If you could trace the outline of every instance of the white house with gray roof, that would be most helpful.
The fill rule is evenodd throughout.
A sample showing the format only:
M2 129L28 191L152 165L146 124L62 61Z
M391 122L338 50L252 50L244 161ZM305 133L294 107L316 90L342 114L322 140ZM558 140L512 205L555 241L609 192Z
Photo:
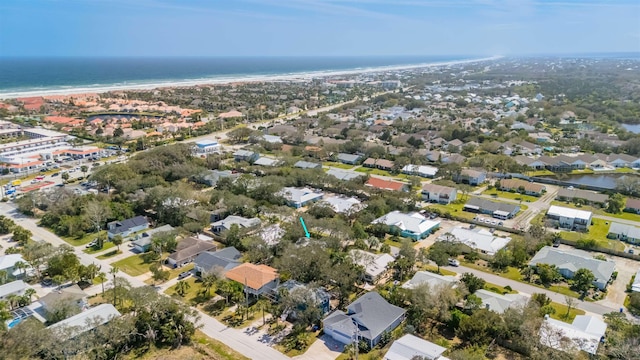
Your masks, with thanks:
M587 230L591 224L592 212L553 205L548 210L546 216L558 222L559 227L566 228L573 230Z
M23 295L27 287L26 283L21 280L17 280L1 285L0 286L0 300L6 300L9 296L13 295L17 295L19 296Z
M324 195L324 193L320 191L311 189L306 187L302 188L289 187L285 187L280 191L278 195L282 196L286 200L288 205L295 208L300 208L322 199Z
M419 286L423 285L427 285L432 288L443 286L449 286L453 287L457 286L458 281L457 281L456 277L448 275L442 275L434 273L427 271L417 271L413 277L402 285L402 288L408 289L412 289Z
M384 356L383 360L411 360L415 359L432 360L450 360L442 355L447 349L443 347L410 334L406 334L394 342Z
M390 304L380 295L376 292L368 292L356 300L347 307L347 312L336 311L327 316L323 321L323 325L324 333L328 335L333 339L343 344L348 344L353 343L355 338L366 341L371 348L378 344L383 334L391 332L398 327L405 317L405 310L397 306Z
M262 221L258 218L247 218L239 216L231 215L226 218L222 220L217 221L211 224L211 230L215 233L221 233L230 230L233 225L238 225L240 229L247 229L260 226Z
M521 305L525 305L529 299L527 297L519 294L500 294L490 291L483 289L475 291L474 295L478 296L482 301L483 307L487 309L495 312L501 314L505 312L509 308Z
M575 317L574 321L570 324L557 320L549 318L547 314L540 328L539 334L541 344L554 349L562 351L570 351L581 350L591 354L596 354L600 343L605 334L608 325L603 321L593 316L585 315L579 315Z
M615 222L611 222L610 228L607 236L608 238L617 239L635 244L640 242L640 227L632 226L634 225L623 224Z
M300 160L301 161L297 161L293 166L299 168L305 169L309 169L322 168L322 165L318 163L311 162Z
M605 261L594 259L590 253L579 250L561 250L549 246L545 246L533 257L529 263L530 266L535 266L542 263L556 266L563 277L571 279L578 270L582 268L590 270L596 278L593 283L597 287L604 291L615 269L615 263L611 261Z
M331 168L327 171L327 175L330 175L335 177L340 180L347 181L348 181L364 176L362 173L359 173L354 171L344 170L335 168Z
M334 196L323 199L321 203L325 203L332 208L335 212L340 213L347 213L352 211L356 212L362 210L364 206L360 200L354 197L349 197L349 198L342 196Z
M354 165L358 163L361 158L361 155L353 154L339 153L337 157L337 160L342 163L347 164Z
M496 236L488 230L481 228L468 229L460 226L458 226L451 229L446 233L438 237L438 240L445 241L452 241L461 243L473 249L485 254L492 256L507 245L511 241L511 237L500 237Z
M402 173L410 175L421 176L421 177L432 178L437 174L438 168L430 166L420 165L414 165L410 164L406 165L402 168Z
M59 333L63 337L68 338L73 338L85 332L92 330L101 325L105 324L114 318L120 317L121 315L117 309L111 304L101 304L52 325L47 328L55 333Z
M389 269L389 265L395 260L393 256L385 253L375 254L359 249L352 249L350 252L350 256L354 263L364 268L364 280L372 285L378 283L381 278L384 277Z
M410 238L414 240L421 240L438 229L440 225L440 221L431 220L416 212L410 213L403 213L397 210L395 210L373 221L372 224L384 224L390 227L391 230L399 231L401 236Z

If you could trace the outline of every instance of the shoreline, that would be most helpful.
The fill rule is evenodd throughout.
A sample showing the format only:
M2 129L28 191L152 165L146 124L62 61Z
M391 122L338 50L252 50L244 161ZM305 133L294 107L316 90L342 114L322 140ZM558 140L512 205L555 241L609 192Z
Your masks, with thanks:
M448 61L444 62L385 66L359 69L315 71L284 74L262 75L249 75L245 77L224 76L217 78L213 78L186 80L169 80L150 83L102 85L95 86L85 85L74 86L67 89L52 89L17 91L9 90L5 92L0 91L0 100L31 97L58 96L66 96L89 93L103 93L111 91L134 90L149 90L165 88L191 87L202 85L217 85L235 83L246 83L301 80L307 80L311 78L348 75L406 70L464 64L496 60L502 58L502 55L483 58Z

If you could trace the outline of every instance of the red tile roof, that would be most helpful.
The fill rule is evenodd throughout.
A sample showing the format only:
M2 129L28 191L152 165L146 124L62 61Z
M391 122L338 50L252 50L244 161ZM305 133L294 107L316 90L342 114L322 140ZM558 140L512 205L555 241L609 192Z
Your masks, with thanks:
M387 190L402 191L407 184L400 182L373 177L371 177L365 184L365 185L373 187L380 189Z

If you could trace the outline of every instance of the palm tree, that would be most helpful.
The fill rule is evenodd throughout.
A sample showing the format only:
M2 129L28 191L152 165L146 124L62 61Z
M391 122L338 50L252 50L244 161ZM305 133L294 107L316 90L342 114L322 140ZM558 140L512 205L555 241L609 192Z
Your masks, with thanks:
M101 282L102 286L102 295L104 299L105 288L104 290L104 284L107 278L107 275L103 272L99 272L96 276L97 279Z
M119 253L119 246L123 243L123 239L121 235L115 235L111 240L112 243L117 246L117 250Z
M20 296L16 294L11 294L6 297L9 304L11 310L15 309L14 308L18 303L20 299Z
M8 274L6 270L0 270L0 285L1 285L5 284L8 280Z
M210 296L210 292L211 288L215 285L217 279L216 278L214 274L210 273L203 273L201 277L203 293L206 293L207 296Z
M183 297L188 290L191 286L189 283L183 280L181 280L177 282L175 290L179 295Z
M269 308L271 304L268 300L264 298L260 298L256 303L255 306L262 311L263 325L267 324L266 323L265 318L265 311Z
M29 303L31 303L32 299L32 296L36 294L36 293L35 289L31 288L29 288L25 290L24 296L25 296L29 299Z
M89 265L88 264L85 271L88 278L92 280L94 279L100 270L101 268L101 266L97 265L94 263L93 263Z
M117 292L115 286L116 288L116 275L119 271L119 268L116 266L112 266L112 267L109 273L113 276L113 304L115 307L116 301L116 296Z
M22 261L17 261L14 265L14 267L18 270L20 270L21 275L24 275L25 273L25 271L28 266L28 264Z

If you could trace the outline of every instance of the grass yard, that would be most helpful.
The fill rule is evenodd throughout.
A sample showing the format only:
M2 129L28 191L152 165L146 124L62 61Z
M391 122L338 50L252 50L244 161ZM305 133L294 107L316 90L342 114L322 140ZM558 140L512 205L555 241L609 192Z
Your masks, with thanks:
M181 300L188 303L191 303L197 299L199 295L201 288L200 281L194 277L190 277L184 281L191 287L186 291L184 296L180 296L176 291L177 284L167 289L164 293L173 297ZM216 289L211 289L212 295Z
M595 240L598 246L619 251L624 251L625 246L621 241L617 240L608 239L607 236L610 225L610 221L594 218L587 234L579 232L569 231L563 231L560 233L563 238L568 240L575 241L583 239L591 239Z
M513 192L503 191L498 190L494 189L490 190L488 189L481 194L492 196L497 198L501 198L514 200L526 202L534 202L540 199L537 197Z
M345 164L337 162L323 162L322 165L325 166L338 168L343 169L351 169L358 165L353 165Z
M565 304L561 304L553 302L549 305L556 311L552 314L549 314L551 318L569 323L572 323L574 319L577 315L584 315L585 311L580 309L572 308L567 316L567 312L568 308Z
M113 249L113 250L97 257L97 259L104 260L117 255L122 254L122 251L118 251L117 249Z
M637 173L637 171L633 169L624 167L625 168L616 168L615 171L617 173Z
M545 169L546 170L528 171L527 170L526 175L531 177L542 176L549 176L554 175L554 173L550 171Z
M430 204L427 208L436 209L444 213L448 212L452 215L471 220L479 214L463 211L463 208L465 204L464 202L455 202L450 204L445 205L441 204Z
M358 167L360 168L355 169L356 172L372 174L373 175L377 175L389 177L394 177L397 175L394 175L387 171L379 169L363 167Z
M106 230L103 230L98 233L88 233L84 234L81 238L71 237L65 236L67 237L61 237L64 241L75 247L76 246L86 245L87 244L92 241L99 236L103 236L106 235ZM105 246L106 244L108 242L105 242Z
M94 248L96 247L91 247L91 248L83 250L83 252L89 254L93 254L101 252L114 247L116 245L111 242L104 242L103 245L104 246L100 249Z
M424 265L421 269L421 270L428 271L434 273L438 273L437 268L437 266L431 265ZM442 268L440 268L440 275L449 276L456 276L457 274L458 273Z
M194 263L191 263L183 267L172 269L169 270L169 280L176 278L181 273L187 271L191 271L194 267Z
M152 261L145 262L145 258L144 254L137 254L118 261L111 265L116 266L121 270L131 276L138 276L148 272Z
M514 290L509 290L504 287L494 284L487 282L486 281L484 288L486 290L503 295L506 294L517 294L518 292Z

